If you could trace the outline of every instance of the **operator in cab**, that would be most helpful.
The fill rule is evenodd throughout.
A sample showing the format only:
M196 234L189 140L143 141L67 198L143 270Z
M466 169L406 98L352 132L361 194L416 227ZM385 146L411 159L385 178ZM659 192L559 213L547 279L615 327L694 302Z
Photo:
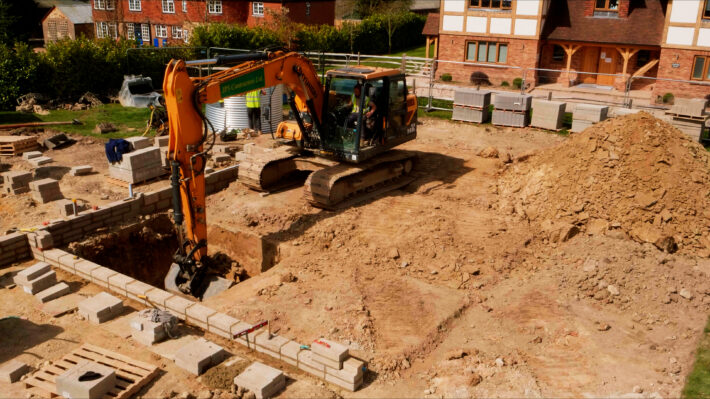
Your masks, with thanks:
M353 93L351 96L350 103L348 104L351 108L351 113L348 118L347 122L348 126L354 126L356 121L357 121L360 110L360 103L362 92L362 85L358 83L353 89ZM373 116L376 110L376 104L368 97L365 98L365 104L368 106L367 111L363 115L363 120L365 121Z

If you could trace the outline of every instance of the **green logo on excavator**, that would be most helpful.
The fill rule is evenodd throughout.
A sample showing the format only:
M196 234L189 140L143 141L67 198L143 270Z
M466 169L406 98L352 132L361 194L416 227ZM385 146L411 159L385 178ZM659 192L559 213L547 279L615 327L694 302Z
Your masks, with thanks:
M265 77L263 69L259 69L225 82L220 85L220 91L222 98L224 98L248 92L257 89L263 88L265 85Z

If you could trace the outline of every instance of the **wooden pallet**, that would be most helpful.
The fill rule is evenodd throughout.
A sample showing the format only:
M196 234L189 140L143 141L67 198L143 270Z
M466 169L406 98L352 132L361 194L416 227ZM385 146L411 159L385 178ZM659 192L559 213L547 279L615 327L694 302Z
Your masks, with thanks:
M137 183L130 183L126 181L116 178L109 176L105 176L105 179L108 183L126 188L127 188L131 185L135 187L148 184L162 180L166 173L164 173L159 176Z
M15 156L20 155L24 152L30 151L39 148L39 144L35 137L17 136L0 136L0 156Z
M150 364L134 360L130 358L93 345L85 344L84 345L47 366L43 367L23 382L26 388L34 387L45 391L50 395L46 397L57 397L56 378L83 360L89 360L115 369L117 379L116 386L101 399L128 399L142 387L156 377L159 371L158 367Z
M673 118L682 119L693 121L703 122L707 120L710 116L706 115L700 116L693 116L674 113L673 113L666 111L666 115L672 116Z

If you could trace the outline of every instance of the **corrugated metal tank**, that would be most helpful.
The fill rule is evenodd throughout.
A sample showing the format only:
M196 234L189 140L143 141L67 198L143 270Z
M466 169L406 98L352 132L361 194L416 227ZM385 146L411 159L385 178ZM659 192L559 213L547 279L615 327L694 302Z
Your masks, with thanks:
M248 116L246 108L246 96L236 96L224 99L226 118L226 128L228 132L235 129L241 129L248 128Z
M261 129L263 133L272 133L276 131L278 126L283 120L283 111L282 107L283 103L283 85L279 85L264 89L266 94L261 95Z
M212 125L214 129L215 133L219 133L224 129L225 125L225 111L223 103L217 102L219 103L207 104L206 106L205 115Z
M246 108L246 96L237 96L224 99L223 103L207 104L206 116L212 123L216 131L219 132L223 129L230 131L234 129L243 129L249 126L247 109ZM262 133L269 133L275 132L278 126L283 120L283 113L282 109L283 99L283 85L278 85L273 87L265 89L266 94L260 95Z

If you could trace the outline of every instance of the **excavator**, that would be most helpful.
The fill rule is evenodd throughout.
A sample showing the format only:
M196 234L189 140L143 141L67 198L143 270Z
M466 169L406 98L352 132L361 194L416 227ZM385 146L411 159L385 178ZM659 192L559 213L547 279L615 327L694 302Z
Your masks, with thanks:
M205 180L204 172L208 156L216 139L213 128L203 112L203 105L258 89L283 84L289 94L288 101L295 121L284 121L277 127L274 139L283 144L272 150L251 151L239 165L238 180L252 189L263 191L275 190L306 174L304 196L307 201L317 207L332 209L360 197L387 191L411 182L410 174L415 158L412 153L392 148L416 138L417 98L408 92L405 76L400 70L358 65L330 70L325 74L323 83L311 62L304 55L285 49L269 49L245 54L225 55L205 60L171 60L166 69L163 86L169 126L169 144L166 156L170 170L175 223L181 244L173 257L174 262L165 278L165 287L169 291L205 298L229 287L230 283L210 272L212 259L207 255L207 230ZM187 68L202 65L232 65L205 77L190 77Z

